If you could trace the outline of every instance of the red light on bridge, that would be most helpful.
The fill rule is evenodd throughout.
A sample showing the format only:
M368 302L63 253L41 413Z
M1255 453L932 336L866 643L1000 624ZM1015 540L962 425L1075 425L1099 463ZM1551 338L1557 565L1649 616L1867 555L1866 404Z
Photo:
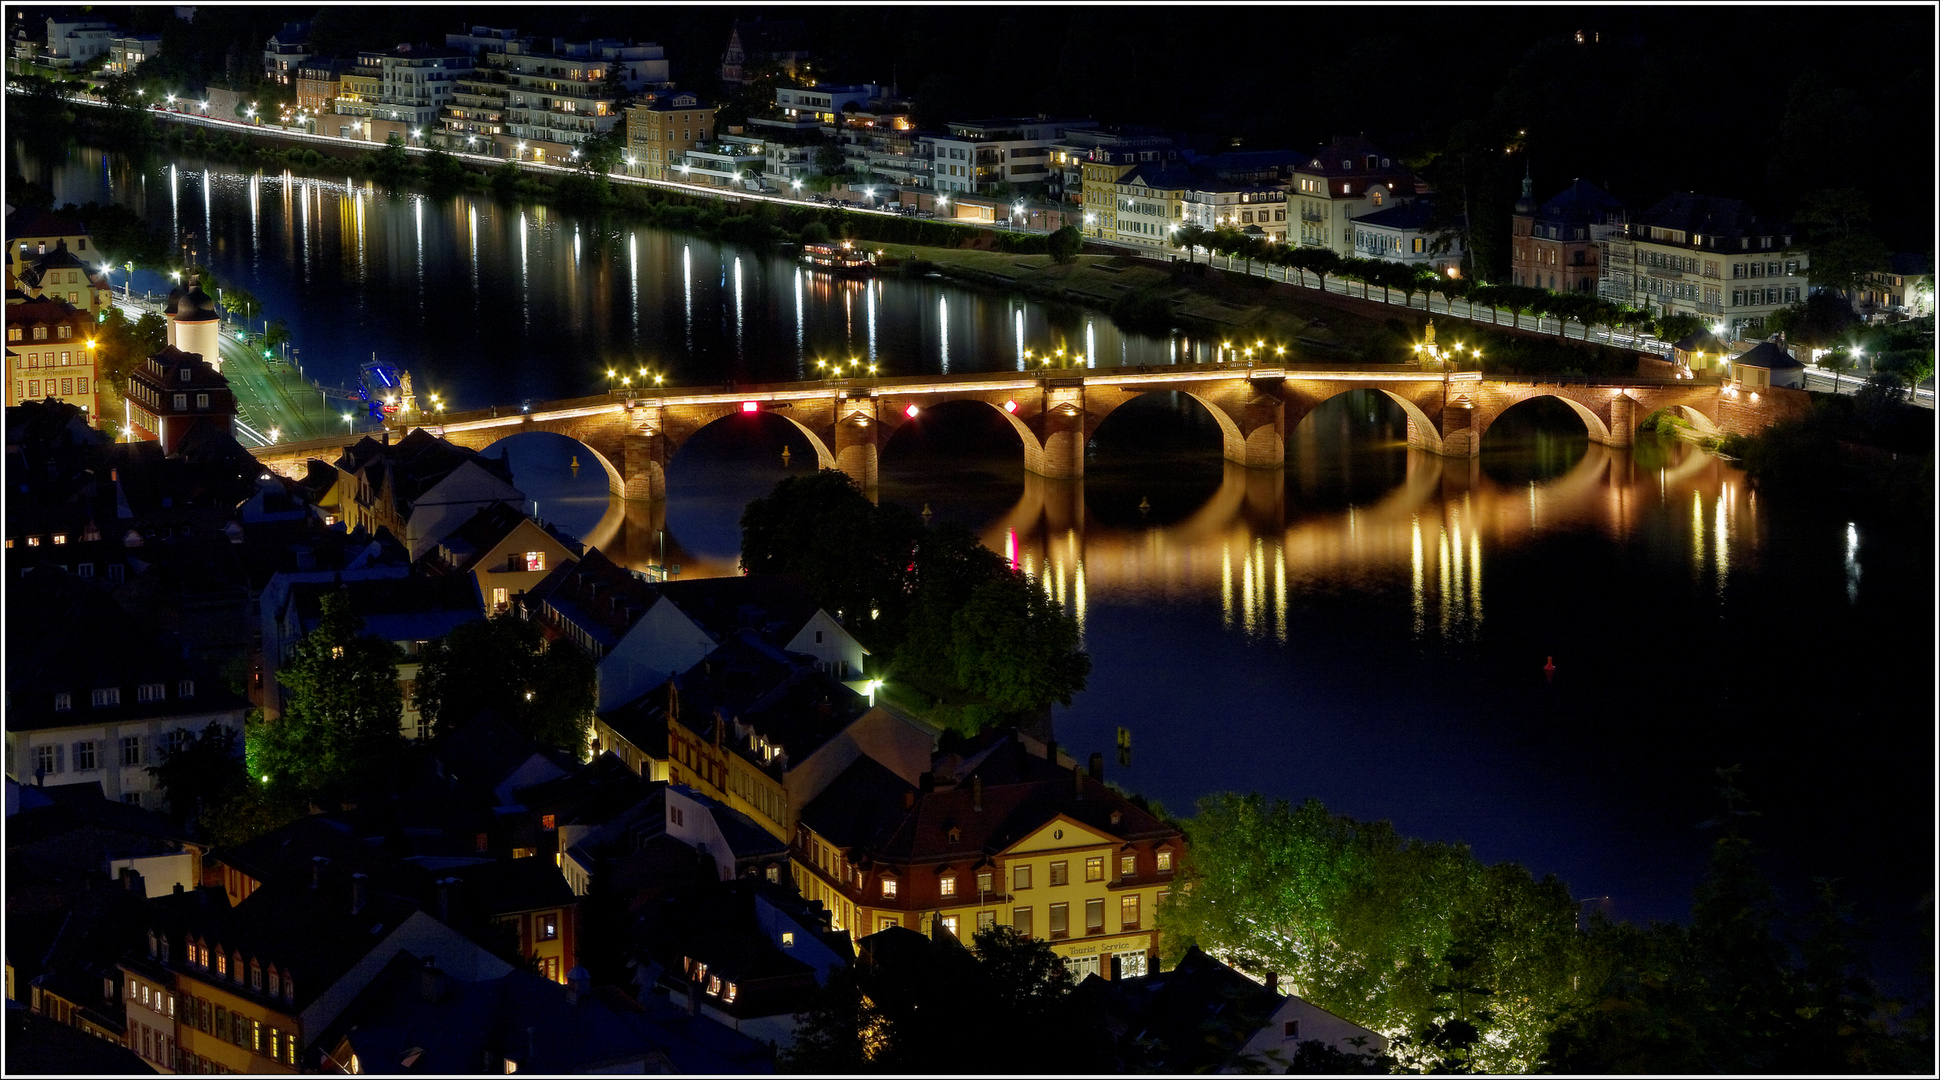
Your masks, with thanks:
M906 417L913 419L917 416L920 410L916 405L912 403L905 408L904 412Z
M741 403L741 411L744 413L754 413L759 411L759 406L757 401L745 401Z
M1018 408L1017 403L1013 400L1008 400L1004 403L1003 407L1006 412L1014 414Z

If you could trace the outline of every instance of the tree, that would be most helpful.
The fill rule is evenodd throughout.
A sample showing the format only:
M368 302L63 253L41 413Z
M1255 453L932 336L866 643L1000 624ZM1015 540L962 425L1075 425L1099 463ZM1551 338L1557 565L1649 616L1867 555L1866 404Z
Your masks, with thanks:
M826 469L813 476L788 477L769 496L751 502L743 516L742 564L749 573L788 573L800 578L817 604L842 618L852 633L877 655L880 670L939 699L931 714L941 724L968 731L1036 712L1081 690L1090 670L1089 657L1080 650L1076 624L1034 582L985 548L968 531L949 525L926 526L905 507L871 504L846 474Z
M199 820L205 813L226 801L248 784L239 732L212 719L198 735L180 727L173 732L172 744L163 750L160 764L145 767L164 794L171 815L178 823Z
M247 747L251 781L269 784L273 791L311 798L342 795L385 775L404 744L399 728L403 702L395 668L404 655L394 643L362 633L363 622L351 611L347 594L340 591L324 595L319 625L293 647L291 660L278 671L278 679L289 691L287 708L278 719L262 724L261 739L251 738Z
M1884 243L1870 231L1871 207L1864 194L1853 188L1819 190L1805 196L1795 220L1806 229L1805 247L1809 257L1808 275L1813 284L1835 291L1850 307L1852 295L1872 274L1885 269L1890 254Z
M594 662L583 653L568 647L548 648L536 623L507 614L466 623L422 648L416 699L420 714L438 736L459 728L486 710L538 742L578 752L586 746L596 699Z
M1786 931L1772 887L1756 866L1755 851L1742 829L1756 815L1744 809L1734 769L1720 769L1722 814L1708 825L1718 830L1707 875L1696 892L1689 926L1659 924L1643 928L1597 920L1588 937L1605 973L1588 996L1561 1015L1542 1064L1545 1071L1604 1073L1921 1072L1931 1069L1930 1031L1905 1017L1868 978L1849 914L1823 881L1801 936Z
M1318 287L1324 292L1326 276L1340 272L1342 260L1339 254L1328 248L1301 247L1297 249L1291 259L1292 265L1303 271L1314 273L1318 281Z
M1385 1034L1430 1033L1444 1045L1461 1039L1457 1023L1473 1027L1478 1037L1462 1044L1470 1066L1491 1071L1527 1071L1547 1045L1548 1014L1572 1001L1573 979L1583 972L1574 901L1554 877L1537 881L1515 864L1483 866L1465 848L1403 839L1388 825L1330 816L1317 801L1295 806L1254 796L1224 794L1205 798L1187 828L1191 855L1157 917L1165 955L1175 957L1193 944L1244 969L1287 975L1305 999Z
M1082 248L1083 240L1080 232L1074 225L1066 225L1047 236L1047 246L1053 261L1062 264L1072 262Z
M585 140L579 147L579 161L582 169L602 177L610 173L617 167L625 152L624 128L617 127L608 131L599 133Z
M1093 1072L1109 1052L1109 1036L1073 995L1069 970L1047 943L999 925L976 932L969 950L947 937L883 954L872 965L855 965L833 972L812 1009L801 1016L793 1046L783 1054L784 1071L828 1073L1016 1072L1021 1057L1033 1072ZM1002 1040L963 1039L964 1031L1004 1032Z
M1189 257L1189 264L1196 264L1196 253L1198 249L1207 245L1210 233L1201 226L1194 224L1183 226L1174 236L1176 245L1186 250Z
M1016 715L1046 706L1052 701L1068 706L1074 694L1083 688L1091 668L1090 657L1081 650L1076 625L1036 583L1022 573L1013 571L980 584L951 621L956 682L1002 713Z
M1668 343L1679 341L1686 337L1703 332L1707 327L1703 320L1691 313L1677 312L1655 317L1652 321L1654 334L1660 340Z

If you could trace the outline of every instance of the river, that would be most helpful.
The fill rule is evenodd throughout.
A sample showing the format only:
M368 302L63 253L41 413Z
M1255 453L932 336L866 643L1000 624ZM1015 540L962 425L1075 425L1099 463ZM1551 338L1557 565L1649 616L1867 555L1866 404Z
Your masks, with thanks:
M932 409L884 448L881 495L967 527L1035 575L1079 618L1095 664L1090 687L1054 716L1059 739L1079 757L1105 751L1108 777L1181 813L1210 790L1256 790L1394 824L1405 835L1468 842L1480 856L1559 875L1584 903L1629 920L1683 919L1704 867L1719 767L1738 764L1770 870L1795 903L1817 875L1837 878L1879 936L1881 973L1922 982L1933 868L1934 556L1931 525L1848 519L1808 501L1764 497L1731 465L1685 446L1595 447L1567 409L1520 405L1491 428L1480 460L1446 460L1405 449L1400 411L1369 393L1329 401L1291 432L1284 472L1251 472L1221 463L1213 425L1189 399L1155 395L1119 409L1098 431L1080 484L1025 475L1014 437L994 414L970 404ZM788 261L695 238L465 197L435 200L376 192L359 181L258 174L227 165L82 147L32 153L14 144L13 165L66 200L117 199L204 252L219 276L244 283L289 324L311 378L348 381L370 352L402 364L454 409L584 394L645 367L674 384L799 377L821 359L877 363L887 373L1016 369L1024 349L1068 348L1107 364L1205 360L1206 343L1119 332L1105 316L968 290L938 280L834 282L802 274ZM783 421L751 415L706 428L673 461L664 505L610 501L598 467L571 468L577 445L547 434L507 442L519 483L539 514L631 564L678 562L685 577L734 572L741 507L816 459ZM1131 734L1129 765L1114 750L1119 727Z

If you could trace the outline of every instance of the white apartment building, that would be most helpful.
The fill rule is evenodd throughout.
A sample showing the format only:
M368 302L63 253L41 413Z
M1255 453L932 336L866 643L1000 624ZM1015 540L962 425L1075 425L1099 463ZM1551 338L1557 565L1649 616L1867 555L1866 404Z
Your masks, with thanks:
M1691 313L1738 336L1759 331L1770 314L1807 296L1809 260L1789 225L1763 219L1740 200L1674 192L1632 220L1592 227L1602 258L1597 295L1614 302L1662 313Z
M479 148L503 156L545 161L570 158L579 144L622 123L626 100L642 92L670 85L668 61L661 45L602 38L573 43L563 38L536 39L509 29L473 26L467 32L447 35L447 47L465 51L475 59L474 71L461 81L441 121L446 135L455 140L479 140Z
M948 123L947 133L922 137L930 150L934 188L939 193L987 193L995 184L1051 183L1051 146L1069 130L1097 127L1095 120L1008 119Z

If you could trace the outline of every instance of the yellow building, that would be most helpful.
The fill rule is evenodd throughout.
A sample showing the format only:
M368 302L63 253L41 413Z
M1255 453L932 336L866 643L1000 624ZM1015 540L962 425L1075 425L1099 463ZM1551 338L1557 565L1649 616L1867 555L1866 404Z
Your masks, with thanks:
M91 316L66 302L48 298L7 305L7 365L6 406L51 398L81 407L90 424L99 424L99 383L93 339L95 327Z
M1049 943L1079 979L1093 972L1110 979L1144 974L1158 943L1153 912L1170 887L1182 848L1182 835L1103 784L1100 757L1085 771L1026 737L1014 735L973 755L941 760L926 792L868 758L855 762L802 811L793 852L795 881L806 897L826 904L837 928L862 936L895 926L928 932L934 925L968 942L977 929L1000 924Z
M1088 236L1117 239L1116 209L1118 202L1118 180L1137 167L1135 162L1117 163L1102 161L1088 161L1082 166L1081 189L1081 204L1086 223L1085 230Z
M716 106L703 105L695 94L683 90L648 94L644 103L627 107L626 115L627 170L629 174L656 180L668 180L670 169L679 164L687 151L712 140L715 127Z

